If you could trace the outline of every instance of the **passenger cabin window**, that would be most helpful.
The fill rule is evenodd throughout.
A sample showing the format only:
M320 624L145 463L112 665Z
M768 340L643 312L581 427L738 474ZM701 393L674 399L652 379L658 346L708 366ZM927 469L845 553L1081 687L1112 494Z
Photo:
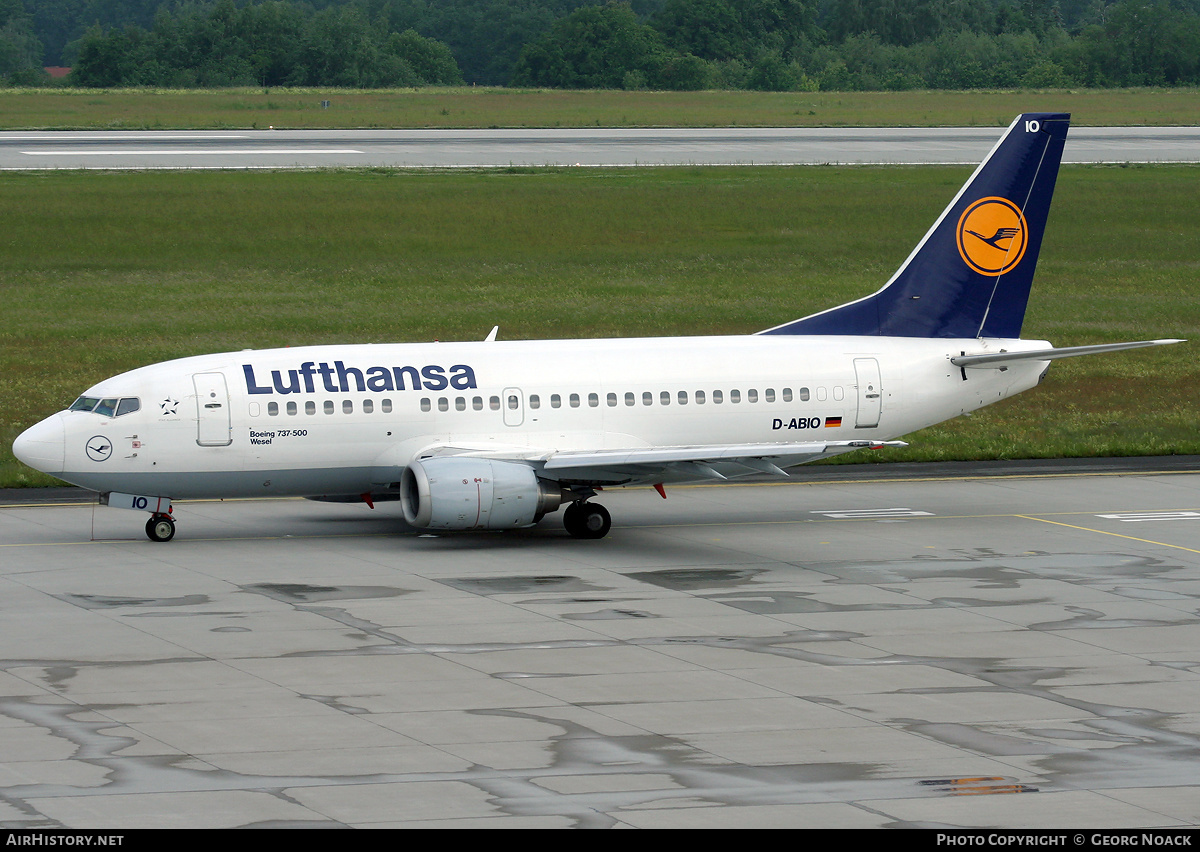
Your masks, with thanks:
M289 401L286 405L286 411L289 416L293 416L298 414L298 408L297 403L293 401Z
M559 394L552 394L550 399L552 408L556 409L561 407L561 398Z
M381 411L384 413L391 413L392 409L392 401L389 399L383 399L381 402Z
M712 396L712 400L714 404L721 404L723 401L723 392L720 390L714 390Z
M530 409L536 410L540 408L540 396L537 394L530 394L528 401Z
M277 402L269 402L267 406L267 411L268 415L273 416L277 416L279 413L279 407Z
M332 400L325 400L323 406L324 413L327 415L332 415L334 412L334 404Z
M369 414L373 412L373 400L369 399L364 399L362 403L362 408L363 412Z
M420 408L422 412L430 412L432 407L430 398L422 398L420 401Z
M306 415L314 415L316 412L316 406L315 401L310 400L305 402L305 411Z

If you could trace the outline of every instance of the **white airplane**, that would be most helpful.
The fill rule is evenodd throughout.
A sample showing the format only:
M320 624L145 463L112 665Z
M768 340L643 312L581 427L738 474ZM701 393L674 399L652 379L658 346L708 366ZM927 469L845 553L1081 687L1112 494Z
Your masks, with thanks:
M887 284L871 296L749 336L500 342L493 331L483 342L305 347L196 356L136 369L93 385L68 408L28 428L14 442L13 453L28 465L94 491L110 506L148 511L147 536L165 542L175 535L172 500L291 495L346 502L400 500L408 525L433 531L529 527L564 504L563 525L573 537L601 538L610 530L610 514L592 499L601 488L671 484L763 474L786 477L793 466L864 447L904 444L893 439L995 402L1039 384L1053 359L1177 342L1158 340L1064 348L1019 336L1069 122L1066 114L1025 114L1018 117Z

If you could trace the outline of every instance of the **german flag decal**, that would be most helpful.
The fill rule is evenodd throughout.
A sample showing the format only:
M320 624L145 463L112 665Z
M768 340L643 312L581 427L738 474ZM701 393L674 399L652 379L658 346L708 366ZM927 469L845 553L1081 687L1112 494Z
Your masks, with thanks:
M835 417L827 417L824 424L826 428L835 427L840 427L842 423L842 418L839 416Z

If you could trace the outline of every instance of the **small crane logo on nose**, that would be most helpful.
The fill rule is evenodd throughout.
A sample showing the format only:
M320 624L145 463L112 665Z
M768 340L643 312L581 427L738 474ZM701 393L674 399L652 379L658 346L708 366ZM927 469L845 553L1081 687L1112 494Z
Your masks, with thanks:
M111 455L113 447L111 442L105 436L96 436L89 439L86 445L86 452L89 458L97 462L102 462L108 459Z

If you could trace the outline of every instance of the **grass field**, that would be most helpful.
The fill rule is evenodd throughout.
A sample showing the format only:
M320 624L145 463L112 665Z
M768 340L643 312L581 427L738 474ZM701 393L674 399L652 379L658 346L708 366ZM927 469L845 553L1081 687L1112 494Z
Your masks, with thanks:
M0 174L0 284L5 306L0 335L0 486L49 484L11 458L11 440L23 427L64 406L94 381L146 363L205 352L340 341L372 342L482 338L495 323L505 338L752 332L872 292L897 267L971 170L957 167L778 167L457 171L203 172L56 172ZM1065 345L1159 337L1200 338L1200 166L1096 167L1064 166L1023 335ZM913 437L913 446L885 458L924 459L1200 453L1200 385L1194 344L1059 362L1042 388Z
M0 89L0 130L33 129L323 128L423 128L641 126L1006 126L1017 113L1036 111L1071 111L1074 125L1200 125L1200 89L1170 89L845 93L679 92L521 90L490 88L438 88L384 91L271 89L177 90L37 89Z

